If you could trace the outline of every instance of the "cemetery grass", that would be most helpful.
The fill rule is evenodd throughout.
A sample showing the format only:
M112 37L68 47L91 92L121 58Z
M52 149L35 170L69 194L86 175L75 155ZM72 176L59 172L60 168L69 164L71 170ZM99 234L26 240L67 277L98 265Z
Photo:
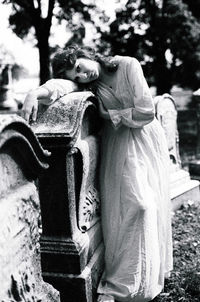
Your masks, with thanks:
M164 289L159 296L158 296L151 302L172 302L176 301L185 302L195 302L200 301L200 203L189 200L184 204L173 215L172 221L173 239L173 250L174 268L169 279L166 280Z

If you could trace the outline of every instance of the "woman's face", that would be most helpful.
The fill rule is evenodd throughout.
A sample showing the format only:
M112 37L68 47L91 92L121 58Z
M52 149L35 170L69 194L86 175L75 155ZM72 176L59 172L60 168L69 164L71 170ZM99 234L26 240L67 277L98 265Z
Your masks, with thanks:
M99 63L95 61L85 58L78 58L72 70L66 70L65 75L67 79L80 83L88 83L93 81L99 78L101 67Z

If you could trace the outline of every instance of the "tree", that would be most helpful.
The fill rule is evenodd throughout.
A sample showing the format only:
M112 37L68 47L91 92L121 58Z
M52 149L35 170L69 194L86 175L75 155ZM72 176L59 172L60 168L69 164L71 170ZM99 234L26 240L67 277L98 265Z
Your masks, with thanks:
M34 29L34 35L36 39L39 52L40 66L40 82L43 83L50 78L50 70L49 66L50 62L50 54L49 39L53 16L57 16L56 17L60 23L64 19L66 20L69 27L73 27L73 17L75 13L79 13L79 19L88 21L90 18L90 12L95 6L88 4L89 5L84 4L81 0L44 0L2 0L2 4L11 4L13 9L13 13L9 16L9 22L12 29L20 38L24 38L26 36L30 33L31 29ZM44 17L43 10L43 3L48 4L47 14ZM56 7L57 13L54 12Z
M157 94L168 92L174 84L178 84L184 87L190 87L194 89L199 85L200 75L199 76L200 62L199 50L200 40L200 28L199 15L196 11L198 2L198 12L200 11L200 1L192 1L195 8L192 12L190 1L174 0L139 0L128 0L126 6L116 12L116 19L110 25L110 30L107 32L102 32L102 38L111 48L111 54L119 54L135 56L144 64L144 69L150 83L157 87Z

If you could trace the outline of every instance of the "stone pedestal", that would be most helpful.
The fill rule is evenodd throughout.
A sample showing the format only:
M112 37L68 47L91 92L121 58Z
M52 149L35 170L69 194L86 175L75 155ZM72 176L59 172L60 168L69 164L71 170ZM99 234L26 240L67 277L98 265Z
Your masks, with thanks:
M180 207L183 202L189 199L194 199L196 200L200 198L199 185L199 181L191 179L189 172L181 168L181 161L179 153L179 136L177 126L177 112L175 103L173 98L168 94L163 94L165 95L155 97L156 115L162 126L165 132L167 140L170 158L171 162L170 169L170 192L172 203L173 211Z
M43 229L41 241L41 250L43 277L59 290L62 302L94 302L96 298L96 291L98 282L103 269L103 250L101 228L100 223L99 208L100 204L98 192L98 172L99 146L98 131L100 124L97 111L94 104L96 100L92 93L88 92L75 92L63 97L47 108L39 117L37 122L33 128L42 145L51 152L51 157L49 161L49 169L39 179L39 192L41 204L42 220Z
M20 118L14 115L0 115L0 219L1 223L0 234L0 302L21 301L28 301L32 302L36 301L55 302L60 302L59 292L43 280L41 272L40 250L39 237L40 213L40 206L37 189L35 183L38 175L48 168L48 155L42 148L29 126Z
M12 66L14 65L7 63L9 64L0 64L0 110L8 110L17 111L18 109L18 107L16 101L14 100L13 93L12 73Z

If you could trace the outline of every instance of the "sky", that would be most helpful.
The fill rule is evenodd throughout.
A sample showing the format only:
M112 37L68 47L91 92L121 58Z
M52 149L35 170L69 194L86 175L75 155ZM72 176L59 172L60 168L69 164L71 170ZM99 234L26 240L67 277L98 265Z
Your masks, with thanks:
M38 60L38 53L37 49L33 47L31 42L27 39L28 40L24 41L16 36L9 27L9 25L8 20L11 9L9 5L1 4L0 5L0 45L4 45L5 46L7 50L12 52L15 58L17 63L24 66L25 67L33 74L38 72L39 65Z
M34 47L30 36L23 40L17 37L12 31L9 27L9 23L8 20L11 9L10 5L0 4L0 45L4 45L8 51L10 51L13 53L17 63L27 68L30 74L38 74L39 68L39 63L38 48ZM128 0L122 0L117 4L115 0L96 0L95 3L98 1L99 5L104 8L106 12L110 16L111 20L114 16L114 9L119 5L121 5ZM51 44L57 43L62 46L63 37L70 34L66 32L66 28L56 30L57 28L53 26L52 35L50 39Z

